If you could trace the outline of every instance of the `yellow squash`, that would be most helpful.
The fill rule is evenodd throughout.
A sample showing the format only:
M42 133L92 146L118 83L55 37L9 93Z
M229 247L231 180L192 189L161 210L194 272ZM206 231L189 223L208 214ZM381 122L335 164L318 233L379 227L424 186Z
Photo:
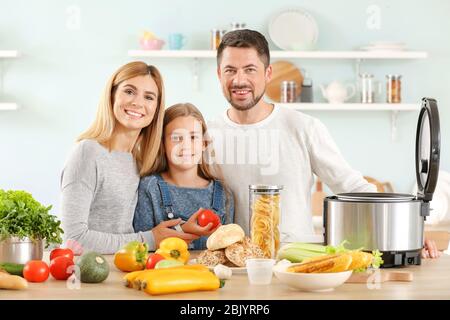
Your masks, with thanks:
M129 288L133 288L133 285L135 278L147 271L149 270L139 270L141 271L136 271L128 273L123 277L123 282L125 286Z
M177 293L185 292L200 291L217 290L220 286L220 281L218 277L211 272L206 272L199 270L183 270L179 269L177 270L172 270L172 273L166 272L152 278L144 284L142 289L147 293L153 295L157 295Z
M182 272L188 270L194 270L202 272L211 272L208 268L202 265L190 265L178 266L169 268L161 269L150 269L143 272L135 276L132 280L132 287L136 289L141 290L141 288L146 286L146 284L154 278L166 273L171 274L176 273L180 271Z

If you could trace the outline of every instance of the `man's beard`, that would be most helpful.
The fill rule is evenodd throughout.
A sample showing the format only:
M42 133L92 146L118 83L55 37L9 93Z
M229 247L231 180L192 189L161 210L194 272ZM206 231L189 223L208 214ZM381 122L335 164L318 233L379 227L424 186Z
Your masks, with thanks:
M260 100L261 100L265 93L265 89L261 94L255 98L251 98L253 99L245 105L237 104L232 101L232 94L230 94L227 98L228 102L236 109L239 111L246 111L252 108L257 104L258 104Z

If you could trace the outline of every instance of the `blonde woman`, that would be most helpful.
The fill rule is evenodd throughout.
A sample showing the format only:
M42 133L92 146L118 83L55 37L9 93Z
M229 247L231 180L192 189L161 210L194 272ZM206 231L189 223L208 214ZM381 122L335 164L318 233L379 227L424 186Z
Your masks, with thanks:
M205 121L199 110L193 104L186 103L175 105L167 109L164 116L163 133L163 142L160 147L159 159L153 174L142 178L139 185L138 200L133 224L136 232L150 229L159 224L177 220L180 224L176 228L183 232L201 237L190 244L191 248L197 250L205 249L207 237L217 229L220 224L230 223L234 221L234 203L232 194L228 192L218 168L209 162L207 156L210 143L207 134L207 129ZM210 223L201 228L197 223L197 219L203 208L212 210L220 217L220 223L216 226Z
M162 77L157 69L142 62L131 62L119 68L111 77L107 83L103 95L99 104L95 121L87 131L81 134L76 145L63 170L61 179L62 201L62 222L65 240L71 239L80 243L84 250L91 250L107 254L113 254L128 242L135 240L148 243L151 248L163 238L170 236L178 236L190 242L198 236L178 232L171 229L178 221L169 221L154 228L135 233L132 226L133 217L137 200L137 192L140 176L152 172L161 165L157 156L161 141L164 110L164 87Z

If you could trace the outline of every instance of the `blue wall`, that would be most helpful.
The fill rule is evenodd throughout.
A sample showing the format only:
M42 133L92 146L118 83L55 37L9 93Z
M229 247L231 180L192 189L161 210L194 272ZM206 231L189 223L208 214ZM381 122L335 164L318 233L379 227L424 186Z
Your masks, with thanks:
M450 172L450 155L448 151L450 132L446 125L450 120L450 42L448 36L450 29L450 2L443 0L419 1L358 0L338 1L255 1L229 1L133 0L128 1L46 0L0 0L0 49L18 49L22 55L19 59L0 60L3 73L3 89L0 93L0 101L15 101L23 107L17 111L0 111L0 188L29 190L41 202L54 205L53 213L58 215L59 201L59 177L62 166L76 136L92 122L101 91L107 79L116 68L132 59L126 55L128 50L138 48L137 40L142 30L150 30L165 39L170 32L181 31L188 36L187 49L207 49L209 45L209 30L216 27L227 28L232 21L246 22L248 27L261 31L268 36L268 23L271 16L284 8L301 6L316 18L319 28L319 38L317 46L318 50L350 50L373 41L403 41L410 49L429 51L429 58L424 60L374 61L363 63L363 71L374 73L377 79L383 81L386 73L399 73L403 75L403 101L418 103L423 96L435 97L439 101L442 130L442 143L441 168ZM383 181L391 181L398 192L411 192L414 182L414 146L417 111L398 114L398 136L396 141L391 141L390 112L308 112L324 121L347 160L359 171ZM192 91L192 59L171 60L157 59L146 61L157 65L165 77L167 92L167 105L183 101L194 102L209 119L222 112L226 107L216 76L214 59L200 61L200 91ZM315 84L317 101L323 101L316 84L340 80L350 82L355 81L353 60L293 60L298 66L307 69ZM377 5L381 11L381 29L367 29L367 7ZM71 26L71 7L81 11L79 29ZM272 42L271 49L278 49Z

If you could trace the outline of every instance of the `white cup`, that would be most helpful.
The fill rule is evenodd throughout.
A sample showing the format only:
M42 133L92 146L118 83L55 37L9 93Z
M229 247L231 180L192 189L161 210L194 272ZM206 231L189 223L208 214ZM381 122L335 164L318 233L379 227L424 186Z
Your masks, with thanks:
M275 259L247 259L246 264L248 277L250 284L259 285L267 285L271 283L272 277L272 269L275 263Z

